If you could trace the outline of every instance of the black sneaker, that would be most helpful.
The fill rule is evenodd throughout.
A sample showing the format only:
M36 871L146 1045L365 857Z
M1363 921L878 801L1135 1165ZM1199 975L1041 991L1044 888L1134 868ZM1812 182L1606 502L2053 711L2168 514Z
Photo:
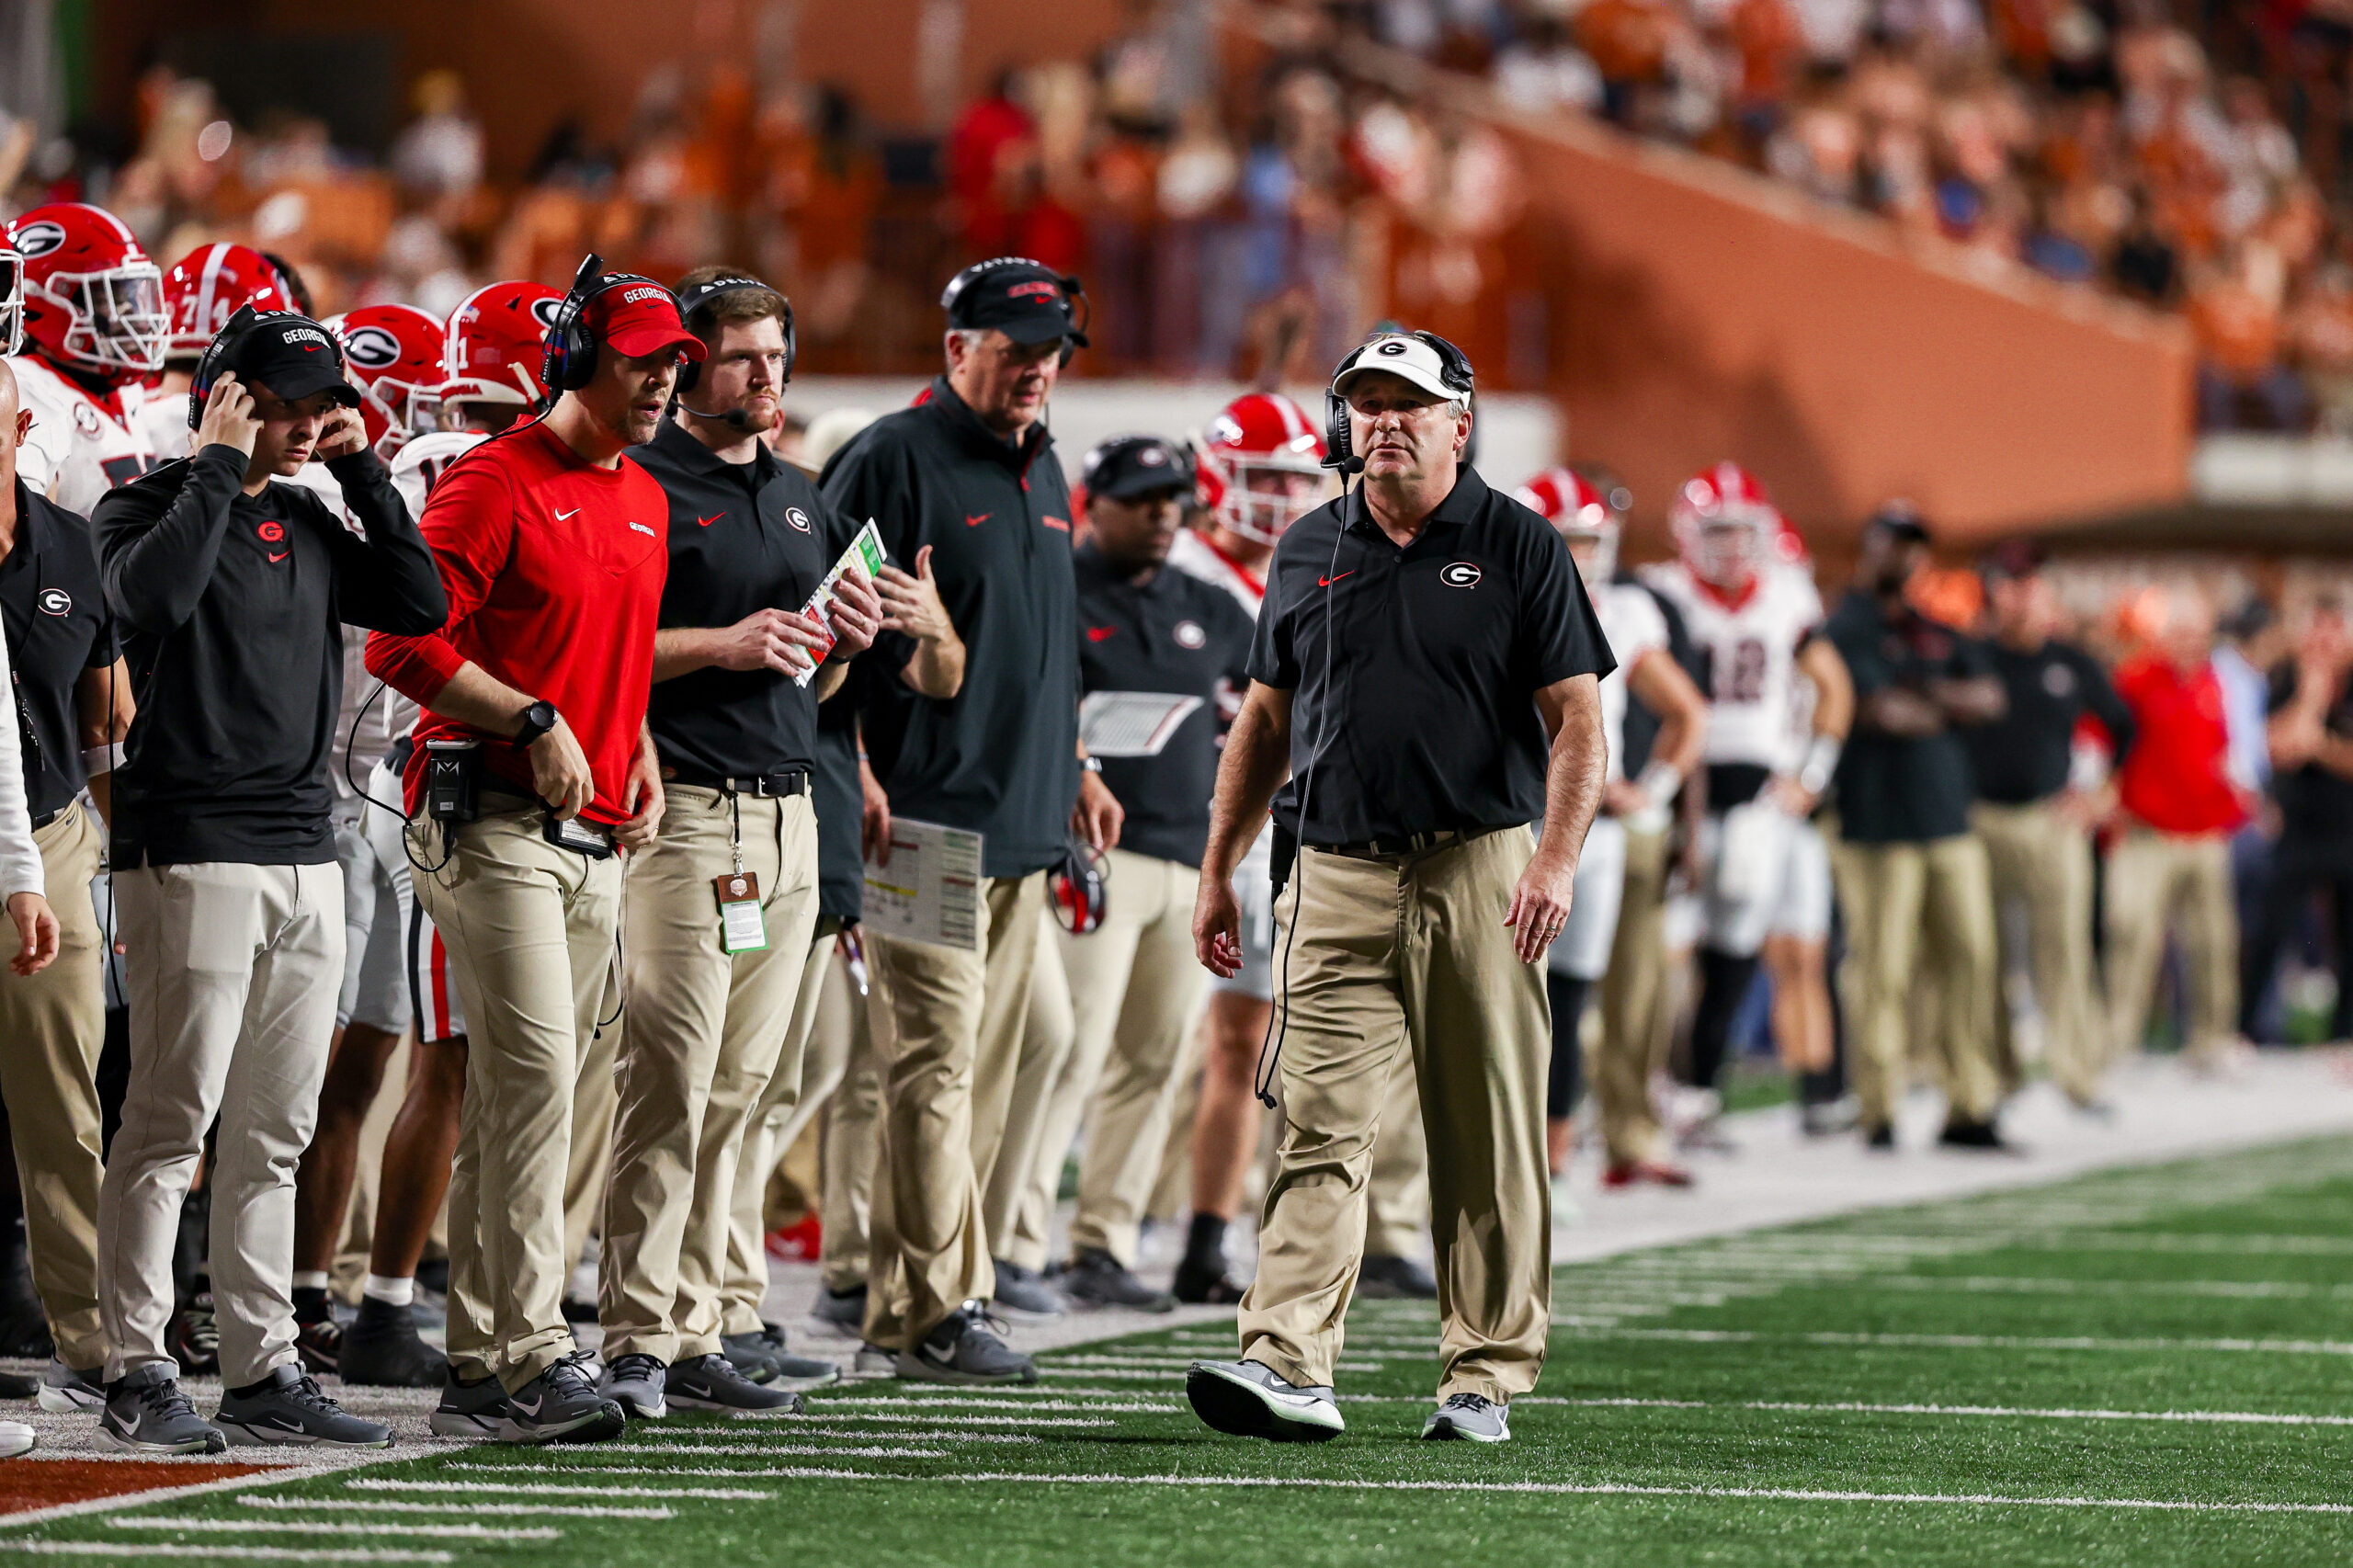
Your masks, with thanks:
M758 1332L721 1336L722 1354L741 1374L758 1384L789 1392L801 1392L828 1386L841 1379L838 1367L830 1360L796 1355L788 1350L784 1330L777 1324L765 1322Z
M868 1299L868 1289L863 1283L850 1289L837 1291L829 1288L822 1288L810 1313L812 1319L852 1335L861 1332Z
M155 1454L224 1452L228 1439L221 1430L200 1418L166 1366L155 1362L137 1368L108 1387L106 1406L99 1418L97 1435L102 1445L133 1452Z
M599 1394L586 1351L578 1351L553 1363L507 1399L512 1412L506 1423L512 1440L532 1444L603 1441L620 1436L626 1421L621 1405Z
M1017 1320L1041 1322L1056 1320L1064 1314L1065 1303L1060 1295L1037 1271L1001 1260L994 1260L995 1284L991 1304L1005 1316Z
M1438 1294L1437 1283L1429 1269L1411 1259L1394 1255L1368 1255L1362 1259L1356 1294L1365 1299L1403 1299L1433 1300Z
M218 1331L212 1295L209 1290L199 1291L176 1312L168 1329L167 1347L185 1377L215 1374L220 1371Z
M1099 1307L1117 1307L1158 1313L1172 1311L1176 1303L1174 1296L1151 1287L1103 1248L1085 1248L1061 1278L1060 1288L1073 1301Z
M1943 1147L1997 1153L2017 1153L2017 1147L2003 1139L1994 1121L1953 1116L1948 1120L1938 1137L1938 1144Z
M751 1411L783 1414L801 1414L804 1404L799 1393L771 1385L763 1386L749 1380L722 1354L709 1354L683 1360L666 1370L665 1399L679 1409L730 1412Z
M304 1368L313 1374L331 1374L338 1372L344 1331L328 1308L325 1316L313 1320L297 1322L296 1347Z
M390 1426L351 1415L323 1392L316 1382L295 1363L276 1367L267 1378L245 1392L225 1392L214 1422L232 1444L249 1446L310 1446L346 1449L390 1449L394 1439Z
M420 1337L411 1309L364 1296L356 1319L343 1330L339 1346L338 1375L346 1385L429 1389L442 1386L446 1364L442 1357Z
M901 1352L896 1358L896 1374L904 1380L958 1384L1035 1384L1039 1375L1032 1358L1011 1349L1003 1340L1004 1328L987 1317L984 1301L970 1301L934 1327L913 1350Z
M1171 1292L1176 1301L1188 1304L1236 1305L1243 1300L1245 1288L1233 1280L1222 1266L1213 1269L1189 1259L1180 1261L1176 1270Z

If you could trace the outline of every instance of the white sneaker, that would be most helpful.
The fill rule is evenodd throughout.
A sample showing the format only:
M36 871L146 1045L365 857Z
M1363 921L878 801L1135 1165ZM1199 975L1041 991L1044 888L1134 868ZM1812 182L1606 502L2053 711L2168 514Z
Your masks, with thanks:
M1195 1361L1188 1370L1187 1395L1197 1416L1219 1432L1281 1442L1322 1442L1340 1435L1346 1426L1331 1387L1294 1385L1260 1362L1246 1360L1235 1362Z
M32 1450L37 1445L37 1437L34 1428L26 1424L13 1421L0 1421L0 1459L17 1457Z
M1421 1436L1431 1440L1464 1440L1491 1444L1509 1441L1507 1407L1474 1393L1461 1392L1451 1396L1426 1420Z

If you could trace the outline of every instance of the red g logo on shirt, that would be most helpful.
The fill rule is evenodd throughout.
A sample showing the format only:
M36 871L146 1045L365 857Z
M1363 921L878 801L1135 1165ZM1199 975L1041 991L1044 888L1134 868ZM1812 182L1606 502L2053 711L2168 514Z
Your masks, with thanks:
M273 544L282 542L285 537L285 530L281 523L275 520L266 520L257 526L257 536L267 543Z

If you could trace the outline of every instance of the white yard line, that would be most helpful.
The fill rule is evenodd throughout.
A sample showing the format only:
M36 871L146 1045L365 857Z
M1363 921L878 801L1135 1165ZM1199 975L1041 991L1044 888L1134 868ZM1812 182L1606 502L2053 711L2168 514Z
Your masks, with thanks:
M443 1493L502 1498L512 1496L554 1495L607 1497L681 1498L728 1501L760 1501L775 1497L775 1491L768 1489L695 1487L622 1487L550 1483L449 1482L361 1477L345 1482L347 1488L368 1491Z
M455 1500L446 1503L379 1500L298 1498L250 1494L235 1500L244 1506L273 1510L367 1513L371 1514L441 1514L475 1509L476 1504ZM564 1505L503 1502L497 1507L502 1515L662 1521L676 1517L675 1510L664 1506L618 1507L591 1505Z
M1035 1435L912 1427L869 1430L847 1426L796 1425L787 1430L796 1436L845 1437L855 1441L876 1442L893 1439L965 1444L1025 1445L1044 1441ZM741 1443L745 1434L723 1431L686 1431L657 1434L667 1441L631 1445L603 1445L599 1451L639 1452L756 1453L783 1451L770 1442Z
M352 1534L380 1536L389 1532L423 1538L550 1541L563 1539L563 1530L543 1526L498 1527L472 1523L439 1524L426 1523L388 1524L342 1520L304 1521L248 1518L210 1518L142 1516L106 1521L104 1528L119 1530L175 1530L209 1533Z
M924 1407L975 1407L984 1409L1174 1413L1186 1408L1173 1403L1139 1401L1132 1390L1040 1389L1038 1397L992 1396L930 1396L913 1392L896 1396L863 1395L822 1398L812 1401L806 1415L819 1418L841 1406L860 1406L892 1408ZM745 1415L735 1419L779 1419Z
M2353 1342L2277 1339L2106 1338L2087 1336L2028 1336L1832 1332L1780 1333L1767 1331L1618 1327L1571 1335L1581 1340L1643 1340L1690 1343L1769 1343L1924 1348L2050 1350L2140 1353L2189 1351L2237 1352L2301 1355L2353 1356Z
M39 1540L0 1540L0 1550L55 1555L149 1558L219 1558L225 1554L221 1546L141 1541L118 1543ZM306 1562L400 1562L445 1564L454 1561L452 1554L445 1551L363 1548L335 1550L251 1546L234 1549L233 1555L244 1560L292 1561Z
M1575 1398L1561 1396L1520 1395L1511 1403L1516 1406L1550 1406L1593 1409L1624 1408L1633 1409L1748 1410L1778 1413L1873 1414L1939 1416L2330 1427L2353 1426L2353 1415L2217 1411L2142 1411L1845 1402L1717 1401L1627 1398ZM1427 1397L1344 1393L1337 1396L1341 1403L1428 1404Z
M945 1426L1007 1426L1074 1428L1100 1428L1117 1426L1113 1419L1064 1415L1031 1417L1019 1415L936 1415L909 1413L849 1411L835 1413L822 1410L811 1415L790 1418L779 1424L790 1430L802 1421L816 1419L872 1423L891 1422Z

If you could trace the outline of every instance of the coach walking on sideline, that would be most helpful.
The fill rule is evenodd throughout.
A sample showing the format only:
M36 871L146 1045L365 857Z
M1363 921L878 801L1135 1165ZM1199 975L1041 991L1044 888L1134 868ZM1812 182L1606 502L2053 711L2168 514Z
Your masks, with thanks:
M633 1416L662 1417L667 1409L798 1409L797 1395L753 1382L723 1355L722 1316L731 1204L747 1119L775 1074L799 1081L798 1053L780 1061L818 909L818 846L811 791L818 699L840 686L847 659L870 646L882 610L863 576L845 574L827 626L800 613L848 540L803 473L775 457L760 436L776 423L790 361L790 305L757 280L715 267L690 273L677 287L682 314L708 354L681 381L675 415L631 454L668 495L669 567L655 640L649 722L664 778L665 831L627 867L633 908L624 937L627 1010L619 1052L611 1175L604 1195L599 1284L604 1393Z
M103 836L98 824L74 799L85 783L102 808L110 811L110 748L123 734L132 699L102 589L95 541L87 521L42 498L16 473L16 450L26 418L17 408L13 372L0 363L0 623L17 690L19 753L28 820L39 858L30 874L55 890L56 960L36 973L0 972L0 1094L8 1108L21 1191L40 1196L24 1212L31 1272L56 1348L40 1395L44 1409L94 1408L100 1403L106 1344L97 1301L96 1236L100 1180L101 1114L94 1077L104 1038L103 941L87 889L97 870Z
M960 684L936 666L941 644L887 631L870 655L917 696L893 706L904 720L883 782L894 814L983 834L983 895L978 953L868 935L874 1045L884 1074L884 1108L873 1199L866 1340L895 1356L902 1377L963 1382L1035 1380L1029 1358L1011 1352L985 1324L985 1301L1003 1289L1025 1286L1053 1302L1036 1280L994 1267L980 1190L999 1152L1028 1005L1048 867L1061 856L1075 802L1099 848L1117 837L1118 807L1096 778L1082 787L1077 742L1078 665L1069 493L1042 419L1064 353L1086 342L1072 313L1075 283L1030 260L999 257L960 272L946 290L948 369L919 405L879 418L826 466L824 497L843 519L874 519L892 559L928 567L966 655Z
M1506 1440L1506 1402L1535 1384L1549 1335L1550 1208L1544 1113L1552 1030L1540 963L1567 917L1583 841L1601 797L1606 765L1597 681L1613 662L1565 545L1538 514L1491 489L1461 459L1472 425L1471 366L1449 343L1419 332L1379 336L1343 359L1331 384L1335 460L1364 473L1360 486L1293 525L1278 547L1250 663L1251 686L1221 766L1193 930L1202 963L1231 975L1243 950L1231 873L1289 767L1293 779L1274 805L1277 828L1301 846L1276 950L1286 1126L1262 1216L1258 1274L1239 1308L1241 1362L1193 1364L1187 1392L1200 1418L1220 1431L1286 1440L1326 1439L1345 1426L1330 1386L1358 1265L1374 1128L1401 1049L1413 1051L1427 1132L1443 1341L1439 1400L1424 1437Z
M459 1143L449 1189L449 1381L429 1425L441 1435L579 1441L618 1435L622 1412L601 1395L560 1309L572 1258L564 1255L563 1205L575 1084L612 977L622 877L613 845L638 849L652 842L665 802L644 721L665 562L667 497L625 450L654 437L669 400L680 357L704 358L665 287L631 275L599 275L592 256L563 303L550 336L544 381L556 399L542 418L474 448L435 485L421 522L449 593L449 624L429 637L369 639L368 668L423 705L405 784L416 896L444 941L471 1033ZM470 820L437 824L426 812L426 779L437 743L472 744L480 761L478 807Z
M239 312L209 350L189 397L204 399L193 455L108 494L95 509L109 607L121 625L139 709L113 785L112 861L130 990L131 1080L99 1204L99 1291L109 1349L101 1436L119 1447L159 1452L218 1449L222 1435L194 1416L165 1344L179 1212L209 1126L222 1117L211 1187L211 1258L224 1392L218 1424L237 1441L386 1447L390 1428L346 1415L303 1374L290 1295L296 1166L313 1130L345 960L344 903L327 774L340 700L342 625L415 634L438 625L448 608L428 551L367 439L337 344L308 317ZM325 461L364 540L307 489L278 483L315 456Z

